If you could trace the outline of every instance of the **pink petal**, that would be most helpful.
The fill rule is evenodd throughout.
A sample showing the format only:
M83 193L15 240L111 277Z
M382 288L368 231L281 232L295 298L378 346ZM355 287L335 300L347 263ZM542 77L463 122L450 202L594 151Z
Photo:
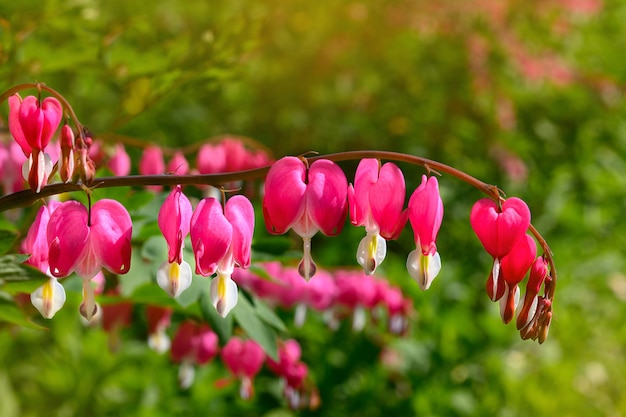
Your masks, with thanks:
M304 199L307 188L306 182L306 168L303 162L299 159L295 157L285 157L275 162L270 169L266 177L264 186L265 192L263 200L263 212L266 225L268 231L273 234L284 234L302 215L305 208Z
M407 217L403 215L403 209L405 197L405 184L404 177L401 170L394 163L385 163L380 170L379 176L376 183L372 184L369 193L369 202L371 209L372 215L379 227L381 235L386 239L396 239L399 235L406 222Z
M93 205L91 215L91 235L90 239L92 243L94 252L97 258L105 268L112 272L119 274L126 274L130 268L131 252L132 222L130 216L124 206L115 200L107 199L103 199Z
M228 200L225 207L225 218L229 221L233 228L231 247L233 252L234 260L240 267L246 268L250 266L252 236L254 231L254 223L255 219L253 206L247 198L241 195L236 195Z
M158 225L168 245L168 261L171 263L176 262L180 264L182 259L181 256L185 238L189 233L192 214L192 207L190 201L182 192L182 187L178 185L172 189L172 190L164 202L159 212L158 219Z
M530 235L526 234L522 238L518 240L509 253L501 259L500 271L500 275L509 285L512 288L524 279L526 273L534 262L536 255L536 244L533 238Z
M19 94L16 93L8 98L9 108L9 118L8 123L10 132L14 139L20 146L25 156L27 157L32 153L32 149L25 136L19 117L22 100Z
M191 228L190 232L192 245L196 260L196 273L206 276L210 276L216 271L219 261L226 255L232 240L233 228L224 215L219 201L213 198L206 198L200 201L193 214L191 221Z
M347 191L348 187L347 180L343 171L338 165L331 161L323 160L316 160L310 167L308 174L308 185L306 191L306 210L311 219L314 223L325 235L330 236L339 234L343 228L347 214Z
M54 277L64 277L73 272L78 262L80 262L86 250L90 232L87 222L87 209L80 203L76 201L69 201L60 204L52 214L48 223L47 236L49 247L49 259L50 271Z
M513 246L526 232L530 224L531 215L527 205L521 199L513 197L506 200L502 205L502 210L500 211L495 201L488 199L482 199L475 203L470 214L470 222L474 231L488 253L495 258L501 258L510 252Z
M379 160L372 158L361 159L355 174L354 186L350 185L348 192L348 197L351 223L356 226L365 226L367 231L376 226L370 209L370 190L372 185L375 184L378 178L380 166Z
M53 97L47 97L41 102L41 107L44 117L44 121L41 134L41 149L44 149L49 143L57 129L63 117L63 109L59 101Z
M413 193L409 199L408 212L409 219L414 232L414 237L416 244L419 244L424 255L433 255L436 251L436 238L443 219L443 204L439 193L437 177L432 176L428 178L423 174L421 184Z
M130 157L126 151L124 145L120 143L115 145L114 153L110 158L107 165L110 170L114 175L119 176L124 176L129 174L131 170L131 162Z

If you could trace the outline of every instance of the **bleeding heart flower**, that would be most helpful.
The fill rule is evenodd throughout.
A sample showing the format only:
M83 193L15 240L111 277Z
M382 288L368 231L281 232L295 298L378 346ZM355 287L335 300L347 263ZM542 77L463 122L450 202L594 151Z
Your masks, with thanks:
M487 252L494 258L494 263L489 280L494 285L488 285L488 294L492 301L498 301L504 293L504 287L500 282L501 259L509 253L518 240L524 236L530 224L531 215L528 206L521 199L513 197L506 200L500 205L491 199L482 199L475 203L471 211L470 218L471 226Z
M539 301L539 297L538 294L543 283L548 276L549 272L548 268L548 264L541 255L535 261L531 267L530 272L529 279L527 283L524 300L522 308L518 314L516 325L518 330L523 330L531 321L535 315Z
M212 330L209 326L203 323L196 323L189 321L185 321L179 327L172 341L170 353L172 360L181 364L179 371L179 382L182 388L189 388L193 382L195 373L194 365L203 365L209 362L217 355L219 348L217 335Z
M401 232L407 220L407 212L403 210L405 195L405 184L403 175L400 169L393 163L386 163L381 167L379 159L368 158L360 161L356 171L354 185L350 185L348 189L348 198L351 222L356 226L365 226L367 236L361 240L357 252L357 261L363 267L366 274L371 275L386 256L386 239L396 239Z
M36 96L27 96L22 100L18 93L8 98L9 106L9 129L15 141L19 144L28 160L23 170L29 174L25 175L31 188L37 192L45 185L52 170L52 162L50 158L44 151L58 127L63 115L63 109L59 101L53 97L48 97L40 101Z
M263 201L263 212L267 229L271 234L282 234L291 228L304 240L304 255L299 267L300 274L307 280L315 274L315 264L311 257L311 238L319 231L328 236L332 236L340 233L344 225L348 207L347 202L347 180L342 170L334 162L327 160L317 160L308 167L303 160L295 157L283 157L270 168L265 181L265 193Z
M158 218L158 225L165 238L168 245L168 260L163 262L160 266L157 272L157 283L162 288L172 297L176 297L189 287L192 281L192 274L190 266L183 258L183 254L184 242L190 230L190 223L192 215L192 207L190 201L182 192L182 187L177 184L173 189L164 202L160 210Z
M64 277L75 271L83 280L84 302L81 306L81 313L89 321L95 312L95 305L93 289L89 281L104 267L115 274L125 274L130 269L132 224L131 219L126 209L117 200L103 199L94 204L89 213L83 205L76 201L68 201L59 205L50 216L47 231L47 238L49 246L49 262L51 274L56 277Z
M414 232L414 238L417 249L411 252L407 259L407 269L409 273L417 282L422 290L427 290L441 269L441 261L436 246L436 238L443 219L443 203L439 193L437 177L427 178L424 174L421 185L413 193L408 204L409 219Z
M217 273L210 286L210 295L212 302L219 314L225 317L236 304L238 296L237 286L231 277L235 267L248 268L250 264L251 242L254 229L254 211L251 203L246 197L238 195L229 199L223 210L220 202L214 198L206 198L200 201L192 216L190 234L196 261L196 273L207 276Z
M117 143L114 149L113 154L108 161L107 166L114 175L119 176L124 176L129 174L131 170L131 162L130 157L126 151L124 145L121 143Z
M504 289L504 295L500 300L500 308L502 318L505 324L510 322L514 316L519 301L520 293L518 285L524 278L536 257L536 245L534 240L530 235L526 234L513 247L509 254L502 258L500 266L500 278L499 283L503 283ZM493 287L487 290L493 290Z
M254 377L260 370L265 360L265 353L258 343L250 339L245 341L235 336L230 338L226 345L222 348L221 357L223 362L233 375L241 379L240 394L243 399L250 399L254 396L253 381Z

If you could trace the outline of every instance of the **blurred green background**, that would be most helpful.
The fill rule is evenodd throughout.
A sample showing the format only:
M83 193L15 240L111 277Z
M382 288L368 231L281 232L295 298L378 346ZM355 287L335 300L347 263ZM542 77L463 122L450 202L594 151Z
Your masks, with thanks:
M438 243L444 268L430 290L422 294L404 270L405 257L414 246L410 229L390 245L390 253L380 272L414 299L416 315L408 338L390 337L374 327L354 335L345 323L335 333L313 318L301 329L292 329L289 312L282 312L292 335L299 340L322 399L321 408L301 414L327 416L626 416L626 282L624 259L626 244L626 102L624 96L626 77L626 3L620 0L467 1L373 0L152 1L126 0L0 1L0 83L3 91L16 83L42 81L63 94L96 137L137 139L174 148L201 142L216 135L233 134L254 138L278 156L315 151L323 153L362 149L392 150L428 157L453 166L524 199L531 208L534 223L553 249L559 276L550 336L544 345L520 340L513 326L502 326L496 306L489 301L483 288L491 263L469 227L469 210L481 193L446 175L439 180L446 212ZM142 317L137 313L137 329L127 329L116 349L110 350L105 332L81 326L73 297L43 331L0 326L0 416L212 415L291 416L268 374L257 379L257 397L248 403L238 398L237 387L217 389L213 383L227 374L218 362L201 369L191 390L178 389L175 365L147 349L141 335ZM354 251L363 231L348 227L339 238L314 240L314 255L320 266L354 265ZM423 169L403 165L409 192L418 186ZM399 361L392 368L379 360L383 347L396 353ZM356 163L342 165L350 177Z

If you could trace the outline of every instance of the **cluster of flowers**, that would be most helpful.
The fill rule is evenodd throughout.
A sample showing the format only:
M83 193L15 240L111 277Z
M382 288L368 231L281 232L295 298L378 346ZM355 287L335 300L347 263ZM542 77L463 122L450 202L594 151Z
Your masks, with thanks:
M372 275L386 257L386 240L398 238L407 221L411 222L416 248L407 258L407 270L423 290L428 289L442 267L435 241L443 218L443 205L436 177L423 175L421 185L409 196L408 207L404 207L406 189L403 173L392 161L383 164L376 158L362 158L357 168L353 184L349 184L343 170L329 159L285 157L272 164L265 179L262 208L266 227L271 234L282 234L291 229L303 239L303 256L297 271L308 281L318 270L311 256L311 239L319 231L328 236L340 234L349 215L352 225L365 227L366 234L357 247L356 258L366 276ZM130 267L132 223L128 213L120 202L104 199L87 208L75 201L51 203L41 208L22 246L22 251L32 255L28 262L52 276L50 281L30 295L32 302L45 317L52 317L65 300L64 288L55 280L75 272L84 279L84 301L80 312L87 318L92 317L96 309L90 281L103 267L116 274L127 273ZM237 303L237 286L231 277L236 267L248 268L254 227L254 210L249 200L241 194L225 199L206 197L194 209L180 186L174 186L159 212L158 224L168 245L168 258L158 270L156 281L174 298L191 284L191 268L183 259L184 241L190 236L197 274L216 277L210 283L211 302L224 318ZM538 296L541 285L551 286L547 263L542 257L536 258L536 242L527 232L530 226L530 212L523 200L513 199L481 200L474 206L470 218L473 229L495 262L487 284L487 292L492 301L500 300L502 317L506 324L514 317L520 298L518 286L530 268L531 273L517 323L523 338L545 340L551 318L551 295ZM45 151L62 118L63 108L57 99L29 96L23 99L17 93L9 98L9 130L25 156L24 173L32 190L39 192L52 174L52 159ZM92 143L82 132L76 139L69 125L63 124L60 136L60 155L56 167L63 182L76 181L89 185L95 175L95 164L88 154ZM263 151L251 156L242 144L232 140L223 140L219 145L205 145L199 152L198 163L200 173L247 169L268 161ZM162 174L165 169L160 148L148 147L140 163L140 172ZM171 171L186 172L189 165L181 153L170 160ZM121 151L112 159L119 174L127 161Z
M523 339L531 338L545 340L552 316L550 299L538 295L543 282L550 280L548 265L542 256L536 257L537 251L535 240L527 232L530 226L531 215L528 206L520 198L510 198L501 203L486 199L481 199L473 206L470 216L470 222L474 231L486 250L495 260L486 285L487 293L492 301L499 301L502 320L507 324L513 319L520 300L520 291L518 284L523 280L530 268L530 273L522 307L518 314L516 325Z
M150 305L146 307L148 338L149 347L160 354L169 352L171 360L180 365L178 375L180 387L186 389L194 383L196 367L207 365L215 359L219 357L232 376L240 381L240 397L248 400L254 396L254 379L265 363L270 371L281 379L284 395L290 407L296 409L307 407L314 408L320 403L317 390L308 376L308 367L301 359L301 346L295 339L282 340L278 342L278 361L266 355L261 346L253 340L234 336L220 349L218 337L208 324L189 320L185 320L178 325L171 340L166 330L171 326L173 312L171 308ZM100 307L94 321L99 322L104 330L111 335L113 348L117 339L117 331L130 325L133 306L130 302L123 301L118 303L106 304ZM104 282L100 273L97 277L97 293L102 291ZM216 386L223 386L231 382L230 378L216 382ZM115 295L115 289L108 294Z
M307 308L322 313L323 320L332 328L336 328L343 317L352 314L354 331L361 331L365 324L366 312L370 311L375 318L379 318L386 310L387 325L390 332L396 334L405 334L408 328L409 318L413 311L412 299L404 297L400 288L390 285L387 280L376 278L359 270L339 270L332 272L319 270L313 280L304 281L295 267L283 267L280 262L267 262L258 265L266 272L267 278L248 270L237 270L232 278L241 286L257 296L267 301L272 305L295 310L295 324L300 327L306 318Z

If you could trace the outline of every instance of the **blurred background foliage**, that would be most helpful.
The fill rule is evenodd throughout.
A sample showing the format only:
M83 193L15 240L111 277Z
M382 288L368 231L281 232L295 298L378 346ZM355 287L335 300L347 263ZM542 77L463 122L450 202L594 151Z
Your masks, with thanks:
M321 406L302 415L537 416L620 416L626 414L626 325L626 283L624 255L626 244L626 111L623 91L626 81L626 3L619 0L467 1L388 0L303 2L291 0L177 2L128 0L0 1L0 78L3 90L17 83L41 81L62 93L95 136L107 141L123 140L137 158L143 143L157 143L170 149L197 144L217 135L235 134L253 138L277 156L315 151L323 153L360 149L394 150L442 161L522 198L530 205L535 225L552 246L559 275L551 333L545 345L520 341L514 327L501 325L496 306L485 296L484 285L491 263L468 225L469 208L480 196L477 191L444 175L440 181L446 212L438 243L444 269L428 292L422 293L404 270L405 257L414 245L409 229L394 243L380 273L413 297L416 313L407 338L390 337L373 328L354 334L346 323L334 332L313 317L300 330L291 326L291 312L281 312L292 336L298 339L320 392ZM257 396L251 401L239 400L236 387L215 388L215 381L227 375L219 362L200 369L191 390L177 388L176 365L145 347L142 312L135 310L136 323L113 347L103 330L83 328L76 312L79 301L73 297L51 322L40 321L49 331L7 326L0 329L0 408L1 416L146 415L260 415L276 417L292 415L276 392L275 380L263 373L257 380ZM352 265L360 231L347 227L340 237L315 239L313 253L320 266ZM418 185L423 169L403 165L409 192ZM350 178L357 163L342 164Z

